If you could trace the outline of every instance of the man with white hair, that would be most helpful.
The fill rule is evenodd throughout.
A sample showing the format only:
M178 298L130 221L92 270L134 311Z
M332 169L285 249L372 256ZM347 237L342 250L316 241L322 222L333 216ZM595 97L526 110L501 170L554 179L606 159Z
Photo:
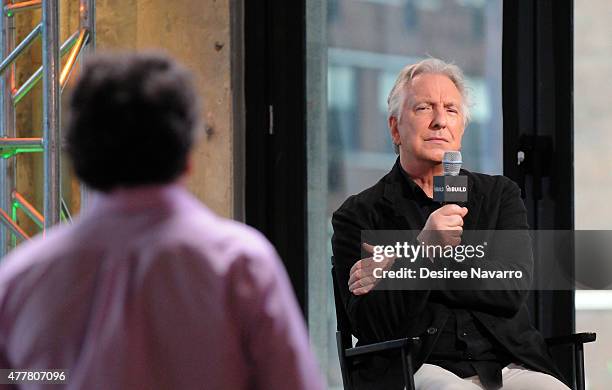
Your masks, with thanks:
M353 334L364 344L406 337L420 336L422 344L415 357L415 383L418 390L454 389L567 389L548 352L542 335L531 326L525 302L528 294L530 275L525 282L499 281L503 284L496 291L477 289L459 291L450 289L390 290L374 289L380 279L373 277L373 269L382 266L370 257L362 258L361 249L372 254L372 246L362 241L361 232L367 230L419 230L418 242L430 243L429 231L444 231L441 244L455 246L461 241L464 230L498 231L507 230L526 232L528 228L526 211L517 184L502 176L491 176L462 170L461 174L467 176L469 198L465 208L455 204L442 204L433 200L434 177L443 174L442 159L446 151L460 150L462 138L469 116L467 94L462 72L458 67L437 59L431 58L403 68L388 98L390 136L399 156L391 171L372 187L347 199L332 217L334 232L332 240L335 267L343 304L350 321ZM380 354L362 362L352 379L359 389L402 389L401 359L397 355ZM533 256L509 256L500 260L508 268L517 267L529 274L533 268ZM520 250L531 254L529 240ZM387 259L385 265L389 267L393 260Z

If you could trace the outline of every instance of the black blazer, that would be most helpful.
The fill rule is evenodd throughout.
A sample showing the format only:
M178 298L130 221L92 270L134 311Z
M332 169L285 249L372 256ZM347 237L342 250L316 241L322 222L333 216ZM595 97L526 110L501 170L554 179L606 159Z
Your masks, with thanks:
M432 298L432 291L384 291L374 290L365 295L356 296L348 291L349 272L352 265L361 258L360 245L362 230L421 230L425 222L406 177L403 173L398 159L393 169L372 187L348 198L332 217L333 230L332 247L342 301L349 318L353 333L359 340L358 345L410 336L421 336L422 344L416 356L415 369L419 368L428 358L450 313L450 306L468 309L497 339L520 364L562 378L549 355L543 336L531 325L525 302L529 286L509 284L506 291L446 291L445 305ZM464 230L528 230L526 211L517 185L506 177L474 173L463 170L461 174L468 176L468 213L464 220ZM397 357L382 354L362 361L354 379L358 388L402 388L401 363ZM528 256L522 258L520 267L530 273L533 267L530 244L527 241Z

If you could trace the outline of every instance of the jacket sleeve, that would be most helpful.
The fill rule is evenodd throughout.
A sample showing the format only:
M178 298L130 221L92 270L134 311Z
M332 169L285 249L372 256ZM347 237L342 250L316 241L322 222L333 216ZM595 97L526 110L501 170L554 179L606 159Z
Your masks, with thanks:
M332 217L333 233L332 240L333 260L342 301L352 327L354 335L362 342L368 343L420 334L423 330L412 328L418 324L422 324L426 321L414 321L414 318L424 315L430 291L395 291L373 290L364 295L357 296L351 293L348 288L348 282L351 267L361 258L361 231L375 228L368 218L370 211L367 207L358 205L353 198L349 198L345 203Z

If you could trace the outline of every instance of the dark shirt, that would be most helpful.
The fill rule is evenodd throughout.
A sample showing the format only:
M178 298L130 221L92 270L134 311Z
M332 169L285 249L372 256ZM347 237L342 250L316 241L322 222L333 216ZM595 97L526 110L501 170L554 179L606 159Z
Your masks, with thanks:
M471 311L459 308L453 308L452 312L440 334L435 346L426 363L437 365L453 373L462 378L478 375L483 386L487 389L499 389L502 385L501 369L512 361L511 356L502 345L498 343L490 332L472 315ZM424 221L426 221L430 214L441 207L441 204L428 197L424 192L410 177L402 168L402 172L408 183L408 190L412 192L417 202ZM445 304L443 297L433 291L430 300Z

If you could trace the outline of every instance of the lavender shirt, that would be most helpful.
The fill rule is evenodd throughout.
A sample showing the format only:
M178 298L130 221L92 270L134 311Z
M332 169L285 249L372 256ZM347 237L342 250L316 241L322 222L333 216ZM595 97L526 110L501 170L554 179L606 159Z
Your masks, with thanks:
M272 246L256 230L216 216L178 184L117 191L99 196L75 223L50 230L45 239L39 237L17 248L0 266L0 367L19 369L57 368L69 370L68 389L305 389L314 390L323 388L317 365L310 350L306 330L285 272Z

